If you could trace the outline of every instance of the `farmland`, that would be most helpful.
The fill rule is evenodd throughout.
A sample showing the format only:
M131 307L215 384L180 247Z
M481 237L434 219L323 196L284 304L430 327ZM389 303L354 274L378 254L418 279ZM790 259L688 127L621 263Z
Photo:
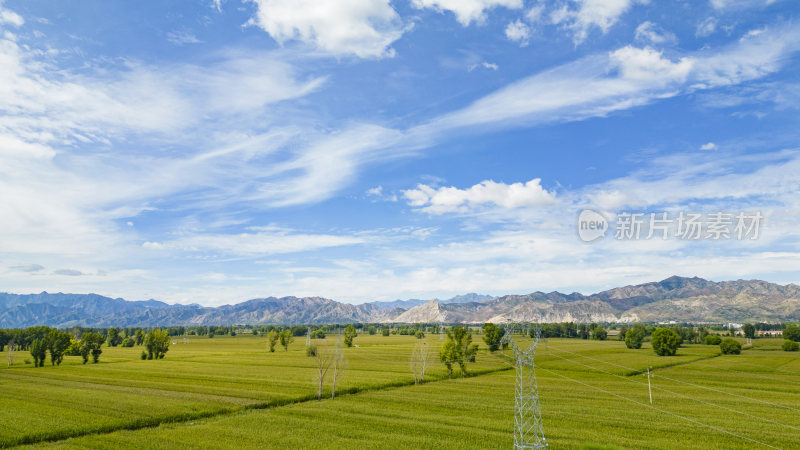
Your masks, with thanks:
M433 363L424 385L414 387L408 359L417 340L410 336L358 336L355 347L345 349L346 369L334 400L316 401L314 358L306 357L303 340L269 354L263 337L241 336L232 337L176 339L165 360L140 361L140 348L105 348L100 364L81 365L78 357L67 357L62 367L33 368L24 364L25 355L18 354L13 368L0 370L0 437L4 446L28 443L38 447L83 448L131 447L148 448L230 448L323 446L327 448L508 448L512 445L514 373L502 351L491 355L483 345L469 371L474 377L447 379L443 364ZM761 339L740 355L720 356L718 346L684 345L675 357L657 357L647 344L640 350L630 350L617 340L551 339L539 347L536 362L545 433L552 448L794 448L800 445L800 354L779 351L781 340ZM652 406L649 399L646 375L641 372L652 366ZM331 336L314 342L324 350L335 342ZM427 336L426 340L433 349L442 345L439 336Z

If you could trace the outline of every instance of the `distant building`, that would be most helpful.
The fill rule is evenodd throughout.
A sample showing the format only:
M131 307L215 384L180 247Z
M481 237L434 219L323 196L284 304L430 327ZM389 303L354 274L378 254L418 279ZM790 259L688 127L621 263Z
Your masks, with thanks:
M776 337L784 335L782 330L760 330L756 332L758 336L767 336Z

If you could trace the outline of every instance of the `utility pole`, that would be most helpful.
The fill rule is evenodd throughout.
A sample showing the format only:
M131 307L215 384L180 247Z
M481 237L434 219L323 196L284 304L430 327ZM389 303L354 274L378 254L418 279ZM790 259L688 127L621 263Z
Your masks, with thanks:
M500 343L508 343L513 349L515 356L515 367L516 377L514 419L515 423L514 440L514 449L545 449L547 445L543 429L534 362L536 350L540 337L541 331L538 327L534 329L532 344L523 350L514 342L514 327L508 327Z

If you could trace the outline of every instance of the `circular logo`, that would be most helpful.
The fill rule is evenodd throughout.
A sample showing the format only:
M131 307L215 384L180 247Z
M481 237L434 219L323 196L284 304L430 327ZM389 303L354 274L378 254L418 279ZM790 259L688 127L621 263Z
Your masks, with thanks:
M591 242L604 236L608 228L608 222L603 215L593 210L585 209L580 212L577 223L577 232L580 239L585 242Z

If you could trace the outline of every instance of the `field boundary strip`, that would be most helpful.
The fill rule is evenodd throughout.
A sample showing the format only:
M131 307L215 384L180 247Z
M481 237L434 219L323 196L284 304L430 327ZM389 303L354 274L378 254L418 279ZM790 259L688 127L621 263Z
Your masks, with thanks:
M716 431L749 441L756 444L775 449L780 449L778 447L762 442L750 437L742 435L711 425L656 407L652 405L611 392L599 387L591 385L564 375L555 370L543 368L538 368L538 370L543 370L559 377L605 393L609 395L623 399L628 401L686 421L692 423L712 429Z
M699 403L728 411L737 414L743 415L750 418L764 421L772 424L781 426L800 431L800 427L794 426L756 415L741 410L729 408L712 402L704 401L690 395L674 391L658 386L654 386L651 388L682 397ZM588 368L593 369L602 373L623 379L644 386L648 386L648 384L628 377L610 372L584 364L580 362L569 358L565 358L554 354L548 351L551 355L566 361L581 365ZM685 383L702 388L706 387L692 383ZM759 399L753 399L748 397L740 396L747 399L757 401ZM773 406L781 406L781 405L765 402ZM669 380L669 378L659 376L659 378L665 378ZM723 390L718 392L726 393Z
M304 403L317 400L317 394L311 394L289 399L280 399L244 405L219 408L214 410L191 413L185 413L161 417L135 419L126 423L107 425L90 430L68 431L61 431L28 435L19 438L0 441L0 448L9 448L24 445L63 441L68 439L96 435L109 434L118 431L133 431L157 427L161 425L182 423L202 419L227 416L251 410L263 410ZM361 393L387 390L410 386L416 384L412 379L374 385L337 389L337 396L355 395ZM463 377L432 379L424 384L428 384L464 378L472 378L512 370L513 366L474 371ZM323 397L322 401L331 401L331 399Z
M716 388L705 386L690 382L669 377L659 373L659 378L678 383L689 385L697 388L715 392L756 402L769 405L773 407L799 412L800 410L789 406L771 402L764 400L735 393L729 392ZM635 369L608 361L601 360L566 350L556 348L555 350L572 354L576 356L625 369L635 370ZM661 369L674 367L678 365L682 365L689 364L689 361L682 364L677 364L666 366L660 366ZM551 355L583 365L579 362L550 353ZM697 359L690 362L695 362L707 360L713 358L709 358ZM593 369L603 372L602 369L595 368ZM654 369L649 372L652 374L656 371ZM646 371L642 371L638 374L644 374ZM622 377L624 375L611 374ZM625 374L625 378L631 375Z

